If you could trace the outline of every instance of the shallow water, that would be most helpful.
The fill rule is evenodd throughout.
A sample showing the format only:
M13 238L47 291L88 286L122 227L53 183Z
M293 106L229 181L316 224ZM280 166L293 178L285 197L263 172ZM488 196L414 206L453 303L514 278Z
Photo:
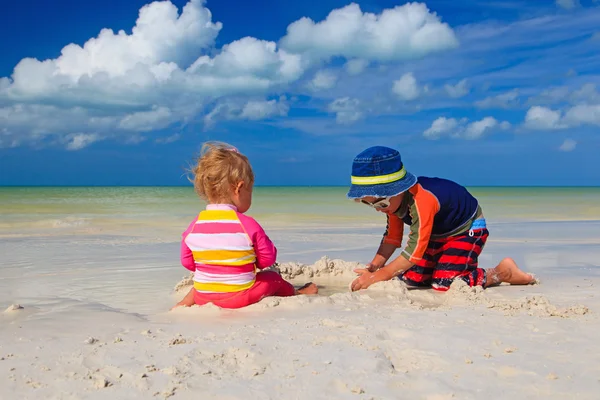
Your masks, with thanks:
M202 206L191 188L0 188L0 304L26 302L32 306L50 299L62 299L101 305L123 311L148 315L167 309L176 298L170 295L174 284L189 272L179 265L179 244L182 232ZM522 267L537 272L564 271L573 268L596 270L600 259L600 210L600 189L480 189L474 188L486 212L491 235L479 262L485 267L493 266L502 256L514 256ZM325 255L350 261L368 262L377 248L385 227L385 215L344 199L346 188L257 188L251 213L264 227L278 248L279 261L312 263ZM322 282L321 295L348 292L347 282ZM59 307L75 307L74 303L65 303Z

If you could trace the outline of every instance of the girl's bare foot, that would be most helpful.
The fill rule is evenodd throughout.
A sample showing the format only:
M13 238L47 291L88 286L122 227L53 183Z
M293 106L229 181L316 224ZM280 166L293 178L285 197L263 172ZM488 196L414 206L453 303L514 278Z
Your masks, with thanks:
M300 288L296 290L297 294L310 295L316 294L318 293L318 289L317 285L311 282L309 282Z
M514 285L527 285L535 282L535 278L531 275L519 269L515 261L510 258L504 258L495 268L487 270L487 281L485 287L493 286L505 282Z
M190 307L194 305L195 304L194 297L194 289L192 288L180 302L179 302L173 307L170 309L172 310L179 307Z

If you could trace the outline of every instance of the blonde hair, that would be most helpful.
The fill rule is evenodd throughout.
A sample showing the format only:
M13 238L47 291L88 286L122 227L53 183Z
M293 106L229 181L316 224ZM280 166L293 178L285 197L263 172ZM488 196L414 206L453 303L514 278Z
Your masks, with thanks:
M226 143L218 142L208 142L203 144L200 154L196 164L191 170L194 176L193 182L195 190L201 198L212 203L216 203L226 201L230 199L233 187L242 181L247 185L252 186L254 182L254 175L250 164L247 157L242 154L234 147Z

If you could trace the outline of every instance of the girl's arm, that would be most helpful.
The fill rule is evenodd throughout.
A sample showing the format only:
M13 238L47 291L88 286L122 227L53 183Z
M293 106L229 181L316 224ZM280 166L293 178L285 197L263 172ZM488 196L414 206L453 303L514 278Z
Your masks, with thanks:
M256 266L261 269L263 269L271 266L276 262L277 256L277 249L261 226L251 217L241 214L240 213L239 217L247 233L252 240L256 257Z
M196 222L195 218L182 235L180 258L182 266L189 270L193 272L195 271L195 263L192 252L189 248L185 242L185 239L192 230Z

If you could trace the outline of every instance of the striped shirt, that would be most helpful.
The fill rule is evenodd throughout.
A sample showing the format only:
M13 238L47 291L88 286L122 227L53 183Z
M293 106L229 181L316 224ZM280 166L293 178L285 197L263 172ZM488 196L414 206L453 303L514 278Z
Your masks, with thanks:
M181 250L181 262L184 267L194 272L194 288L200 293L227 293L243 291L251 287L255 283L256 268L265 268L271 266L276 260L277 250L260 225L252 218L238 212L235 206L226 204L209 204L190 225L183 235Z
M482 211L476 199L462 186L452 181L439 178L418 177L418 182L406 192L399 208L394 214L388 214L387 221L387 227L382 242L400 247L402 243L404 224L410 226L410 233L405 247L401 254L404 258L413 263L420 261L428 246L430 239L436 239L463 234L469 230L473 222L482 215Z

